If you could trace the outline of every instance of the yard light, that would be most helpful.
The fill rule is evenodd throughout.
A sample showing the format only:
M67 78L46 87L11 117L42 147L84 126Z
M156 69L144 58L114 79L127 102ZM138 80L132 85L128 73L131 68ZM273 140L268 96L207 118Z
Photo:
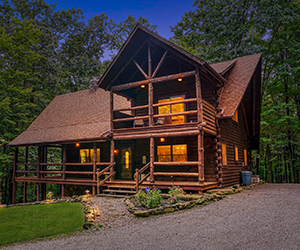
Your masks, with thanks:
M52 195L53 195L51 191L49 191L48 194L50 198L50 202L51 201Z
M93 219L95 219L95 207L93 206L91 207L92 211Z
M86 195L88 195L90 191L88 190L84 191L86 192Z

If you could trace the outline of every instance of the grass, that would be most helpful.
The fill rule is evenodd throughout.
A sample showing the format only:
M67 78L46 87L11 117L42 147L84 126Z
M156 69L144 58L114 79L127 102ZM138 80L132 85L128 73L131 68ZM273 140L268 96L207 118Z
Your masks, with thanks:
M0 245L2 245L39 238L74 232L82 229L84 222L84 215L81 203L57 203L55 204L32 205L24 206L18 206L6 208L0 208Z

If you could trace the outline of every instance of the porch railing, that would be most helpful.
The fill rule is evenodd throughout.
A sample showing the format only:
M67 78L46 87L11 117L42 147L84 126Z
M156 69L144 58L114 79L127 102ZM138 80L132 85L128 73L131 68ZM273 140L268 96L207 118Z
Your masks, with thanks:
M112 163L107 167L100 171L100 169L97 169L97 174L96 172L97 178L97 194L101 193L100 192L100 188L107 180L112 178L116 173L115 171L109 172L109 170L114 169L115 163L116 162ZM104 175L108 175L102 180L101 181L101 176Z
M135 171L136 171L135 175L136 181L136 186L135 184L134 189L136 190L136 194L138 192L139 188L140 185L150 176L150 172L144 176L140 181L140 178L141 174L150 167L150 162L145 165L145 166L140 169L136 169Z

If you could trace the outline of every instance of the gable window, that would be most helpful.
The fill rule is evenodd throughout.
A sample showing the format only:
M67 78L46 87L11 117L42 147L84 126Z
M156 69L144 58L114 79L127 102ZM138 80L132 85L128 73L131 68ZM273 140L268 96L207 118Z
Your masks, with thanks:
M234 148L235 158L235 162L238 162L238 147L235 146Z
M187 145L185 144L181 144L183 145L165 145L157 146L157 152L158 162L172 162L170 161L177 162L183 162L187 161Z
M247 151L248 150L244 149L244 165L247 166L248 165L247 162Z
M238 110L236 110L234 116L231 118L236 122L238 122Z
M222 162L223 166L227 166L227 149L226 144L222 144L222 150L221 148L222 152Z
M80 153L79 151L80 157L80 163L92 163L94 160L94 149L80 149ZM96 162L100 162L100 148L97 148L96 151Z
M167 105L158 107L158 114L167 114L184 112L185 111L185 107L184 103L179 103L177 104ZM165 121L164 124L181 124L185 123L185 117L184 115L180 115L178 116L173 116L165 117ZM177 101L184 100L184 96L181 96L177 97L173 97L165 99L158 100L158 103L164 103L173 101Z

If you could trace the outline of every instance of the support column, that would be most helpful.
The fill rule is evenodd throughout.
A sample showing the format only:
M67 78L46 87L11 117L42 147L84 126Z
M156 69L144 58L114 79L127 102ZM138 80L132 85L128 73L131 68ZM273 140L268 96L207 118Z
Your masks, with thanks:
M23 185L23 203L26 203L27 197L27 182L24 182ZM24 164L25 162L24 170L27 171L28 167L27 169L28 157L28 146L26 146L25 149L25 157ZM27 175L26 171L24 174L24 177L28 176Z
M12 180L13 184L12 197L12 203L15 204L16 204L16 198L17 188L17 184L15 180L16 176L17 165L18 161L18 147L16 147L15 150L14 156L13 171Z
M37 178L40 178L40 170L41 154L41 148L42 147L38 146L38 150L37 165ZM40 201L40 183L36 183L36 187L37 195L36 193L37 199L37 201Z
M65 180L66 178L66 172L65 174L66 168L66 159L67 161L66 152L66 145L62 145L63 153L62 151L63 157L62 156L63 160L62 173L62 179ZM61 196L65 196L65 184L61 184Z
M199 131L200 129L199 134L197 139L198 141L198 179L199 183L204 183L204 145L203 141L204 139L203 122L203 107L202 100L201 85L200 78L199 69L197 66L196 70L195 81L196 88L197 106L197 116Z
M114 117L114 111L113 113L114 107L113 92L114 91L110 90L110 127L112 131L114 129L114 125L113 121Z
M93 156L93 181L97 181L96 176L96 170L97 154L97 146L95 141L93 144L94 153ZM94 186L93 185L92 190L93 195L96 195L96 186Z
M148 85L148 101L149 109L148 107L149 122L149 126L153 126L153 92L153 83L150 82ZM148 46L148 79L152 79L152 70L151 53L151 49L149 43Z
M115 148L115 144L114 140L111 140L110 149L110 164L113 164L115 161L115 157L114 152ZM114 167L110 169L110 173L113 173L114 171ZM114 176L110 178L110 181L113 181L114 180Z
M152 136L150 139L150 182L153 183L154 183L155 179L154 181L154 160L155 156L154 155L154 149L155 145L154 144L154 139Z
M44 146L42 148L42 161L43 163L47 163L47 148L48 147ZM46 198L46 183L42 183L42 200L45 200ZM47 168L47 166L42 166L42 170L46 170ZM42 177L44 177L47 175L44 173L43 172Z

